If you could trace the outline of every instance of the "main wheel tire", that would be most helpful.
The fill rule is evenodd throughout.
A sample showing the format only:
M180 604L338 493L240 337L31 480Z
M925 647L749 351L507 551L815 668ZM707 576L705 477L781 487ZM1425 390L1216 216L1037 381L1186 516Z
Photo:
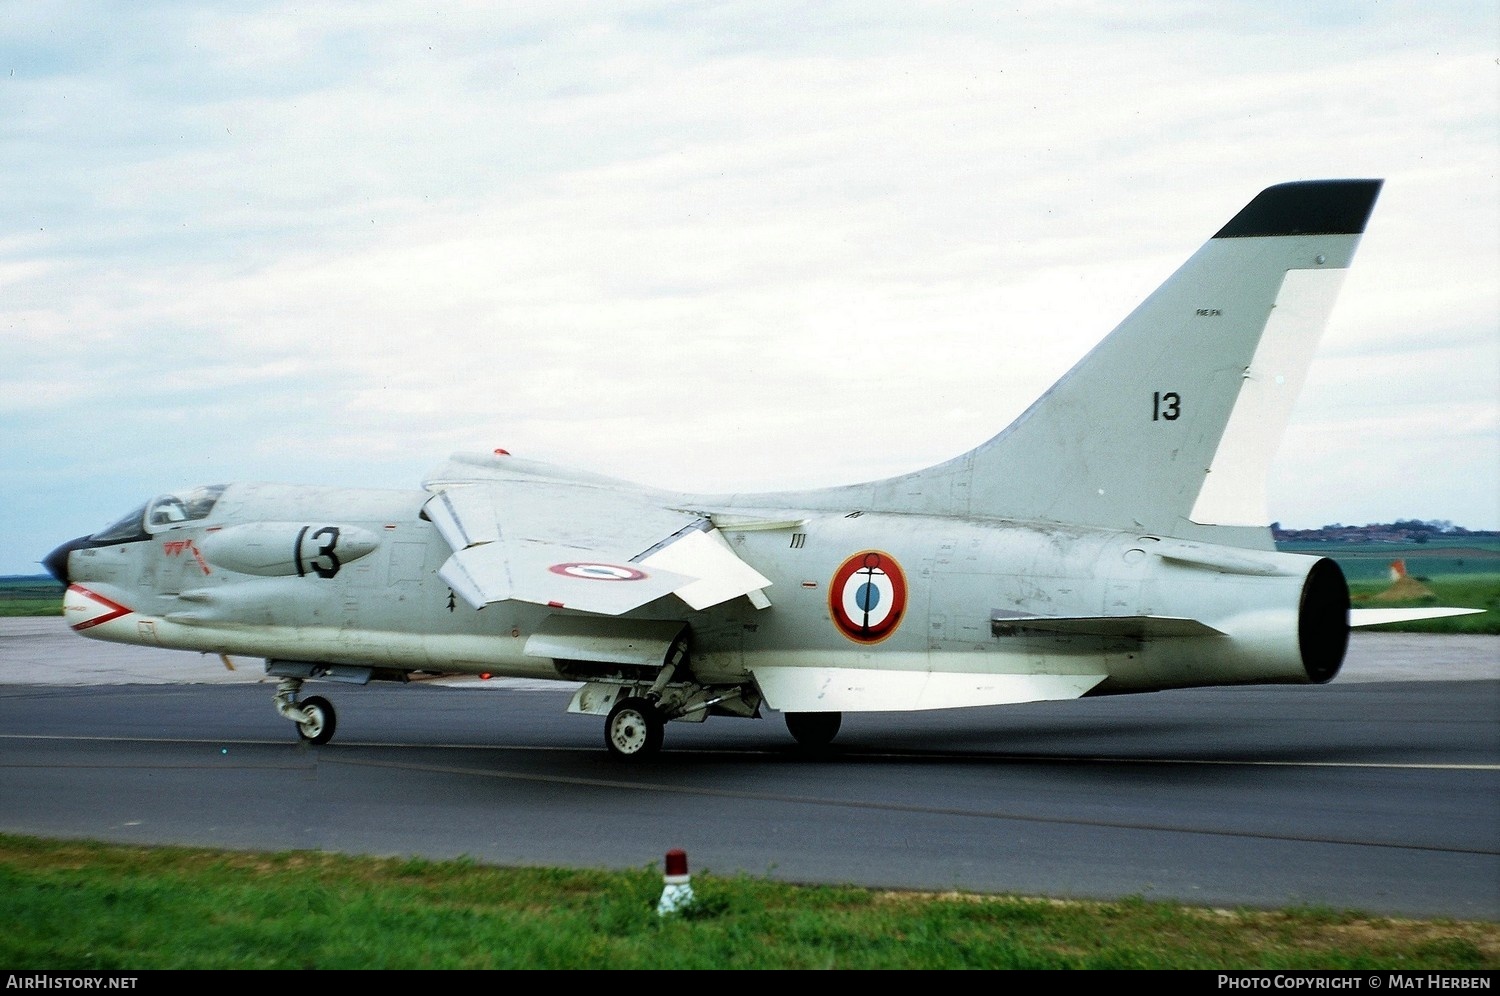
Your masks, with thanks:
M789 712L785 714L786 725L788 730L801 747L812 749L826 748L832 741L841 727L841 712L811 712L801 713Z
M299 735L302 739L315 745L327 744L333 737L336 726L336 713L330 702L322 697L314 696L297 703L298 707L307 715L307 719L297 724Z
M640 697L628 697L617 702L607 717L605 732L605 744L614 757L632 760L650 756L659 751L663 739L664 721L658 708L648 700Z

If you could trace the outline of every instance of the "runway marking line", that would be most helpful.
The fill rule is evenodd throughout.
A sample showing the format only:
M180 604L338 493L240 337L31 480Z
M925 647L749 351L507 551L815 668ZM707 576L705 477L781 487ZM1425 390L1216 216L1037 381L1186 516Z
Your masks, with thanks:
M1500 763L1380 762L1284 761L1242 759L1138 758L1132 757L1000 754L863 751L853 750L844 755L847 759L942 760L978 760L1019 763L1037 763L1244 766L1311 768L1346 768L1388 770L1477 771L1486 772L1500 771ZM279 745L306 746L283 740L209 740L180 738L121 737L0 733L0 740L45 740L98 742L275 746ZM439 748L492 751L497 750L597 752L594 748L430 743L419 744L365 741L343 741L340 747L388 747ZM671 752L678 755L719 753L785 755L785 750L678 747ZM352 763L349 759L327 758Z

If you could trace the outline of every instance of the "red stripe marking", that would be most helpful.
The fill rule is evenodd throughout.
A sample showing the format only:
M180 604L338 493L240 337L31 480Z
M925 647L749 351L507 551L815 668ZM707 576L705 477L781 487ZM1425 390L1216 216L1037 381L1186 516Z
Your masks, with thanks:
M84 587L80 585L75 584L70 586L69 590L83 596L93 600L110 610L104 614L76 624L71 624L72 630L79 631L105 623L130 613L131 609Z

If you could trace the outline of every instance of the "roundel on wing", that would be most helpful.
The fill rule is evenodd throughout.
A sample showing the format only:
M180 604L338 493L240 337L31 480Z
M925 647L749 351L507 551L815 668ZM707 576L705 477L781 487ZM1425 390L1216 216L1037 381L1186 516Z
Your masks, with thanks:
M624 565L587 562L571 562L552 565L548 569L553 573L565 576L587 580L610 581L633 581L645 579L648 575L643 571Z
M877 643L889 637L899 625L906 609L907 587L905 575L896 560L887 553L871 550L858 553L846 559L835 573L829 591L830 615L835 624L846 637L859 643Z

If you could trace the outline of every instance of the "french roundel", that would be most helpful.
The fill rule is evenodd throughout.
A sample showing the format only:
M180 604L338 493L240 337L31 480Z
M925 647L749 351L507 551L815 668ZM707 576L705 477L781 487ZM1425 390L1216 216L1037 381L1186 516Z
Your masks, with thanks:
M633 581L647 578L646 573L637 569L623 565L600 563L583 563L573 562L553 565L548 568L551 572L565 576L589 580L612 581Z
M895 559L888 554L874 550L858 553L846 559L835 573L829 592L830 614L835 624L845 636L859 643L875 643L884 640L894 632L904 615L907 597L907 586L903 571Z

